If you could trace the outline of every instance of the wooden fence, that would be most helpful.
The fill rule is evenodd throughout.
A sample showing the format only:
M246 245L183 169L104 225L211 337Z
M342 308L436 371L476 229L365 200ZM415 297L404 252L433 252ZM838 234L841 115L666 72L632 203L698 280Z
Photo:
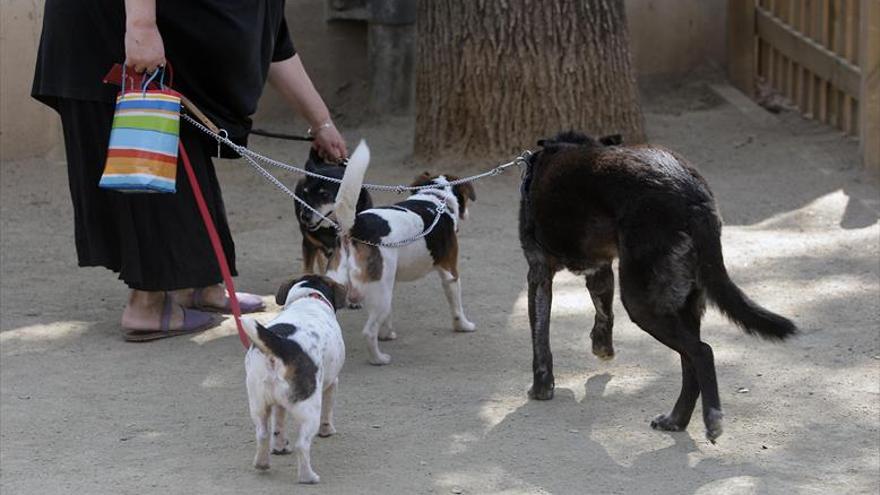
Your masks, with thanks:
M728 0L729 27L728 34L728 66L731 82L754 98L758 89L771 87L807 116L859 137L864 163L875 170L880 170L880 0Z

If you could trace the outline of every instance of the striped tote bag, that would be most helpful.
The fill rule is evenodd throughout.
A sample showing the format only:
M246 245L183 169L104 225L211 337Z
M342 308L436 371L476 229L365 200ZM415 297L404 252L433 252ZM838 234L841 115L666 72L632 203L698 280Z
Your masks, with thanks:
M180 94L162 85L160 89L148 89L150 81L146 81L141 90L122 91L117 99L105 167L98 187L126 192L172 193L176 191L176 180L181 100Z

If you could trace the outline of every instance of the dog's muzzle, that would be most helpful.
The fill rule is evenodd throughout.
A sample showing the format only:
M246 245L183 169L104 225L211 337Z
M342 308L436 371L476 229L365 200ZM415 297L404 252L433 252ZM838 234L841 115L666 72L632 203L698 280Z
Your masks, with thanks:
M302 210L299 215L299 219L302 224L305 225L308 231L313 232L319 230L324 222L324 218L316 215L306 210ZM332 210L323 216L328 218L333 214Z

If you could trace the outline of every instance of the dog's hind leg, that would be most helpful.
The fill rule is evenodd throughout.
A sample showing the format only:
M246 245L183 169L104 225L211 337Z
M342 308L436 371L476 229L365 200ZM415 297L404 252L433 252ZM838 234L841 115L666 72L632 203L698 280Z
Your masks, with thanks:
M645 282L640 275L632 276L621 260L621 293L624 304L632 320L640 327L657 340L679 353L682 359L682 392L671 414L659 416L652 421L652 428L677 431L685 428L690 417L687 412L693 410L693 405L698 395L694 381L702 398L703 414L707 437L713 443L722 433L722 416L712 349L709 345L700 340L699 326L694 326L691 318L686 310L680 310L673 313L660 312L650 306L655 299L650 297L639 284Z
M310 449L312 442L320 427L321 395L316 395L304 402L300 402L291 410L298 424L297 435L294 445L294 450L297 456L298 470L298 482L305 484L314 484L320 481L319 475L313 471L310 461Z
M438 268L437 271L439 275L450 310L453 321L453 330L459 332L471 332L476 329L476 325L472 322L468 320L464 313L461 295L461 286L459 277L455 274L443 268Z
M392 312L390 311L385 319L380 325L378 336L378 341L391 341L397 339L397 334L393 330L393 321Z
M272 444L271 450L272 454L281 455L285 455L292 452L287 435L286 422L286 410L281 406L277 405L272 407L272 421L273 431L271 444Z
M271 407L269 406L259 405L251 403L251 416L255 426L256 446L256 452L253 465L256 469L263 470L269 469L270 465L269 457L270 449L269 422Z
M602 360L611 360L614 356L612 336L613 316L612 306L614 293L614 276L610 262L608 262L587 270L585 277L587 287L595 309L594 325L590 335L592 343L592 353Z
M660 414L652 420L651 425L654 429L670 431L680 431L685 429L690 420L698 398L700 394L700 386L693 364L686 355L681 354L682 381L681 392L670 414ZM679 313L686 329L699 340L701 319L705 305L705 301L702 291L695 290L688 299L685 309Z
M555 385L554 381L552 356L549 339L549 329L552 300L552 285L554 272L543 258L539 260L526 254L529 262L528 281L528 310L533 350L533 385L529 392L530 397L540 400L552 399Z
M335 393L338 382L338 378L323 391L323 396L321 408L321 422L318 434L321 437L329 437L336 433L336 430L333 423L333 411L335 403Z

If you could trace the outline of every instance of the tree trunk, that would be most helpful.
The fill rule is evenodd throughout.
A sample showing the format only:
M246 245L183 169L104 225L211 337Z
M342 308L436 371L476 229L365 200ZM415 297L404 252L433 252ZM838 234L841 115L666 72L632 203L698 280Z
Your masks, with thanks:
M627 143L644 141L643 121L635 79L630 60L629 41L623 0L420 0L418 14L416 156L429 160L446 154L475 158L507 156L534 147L536 140L563 130L573 129L596 135L621 133Z

